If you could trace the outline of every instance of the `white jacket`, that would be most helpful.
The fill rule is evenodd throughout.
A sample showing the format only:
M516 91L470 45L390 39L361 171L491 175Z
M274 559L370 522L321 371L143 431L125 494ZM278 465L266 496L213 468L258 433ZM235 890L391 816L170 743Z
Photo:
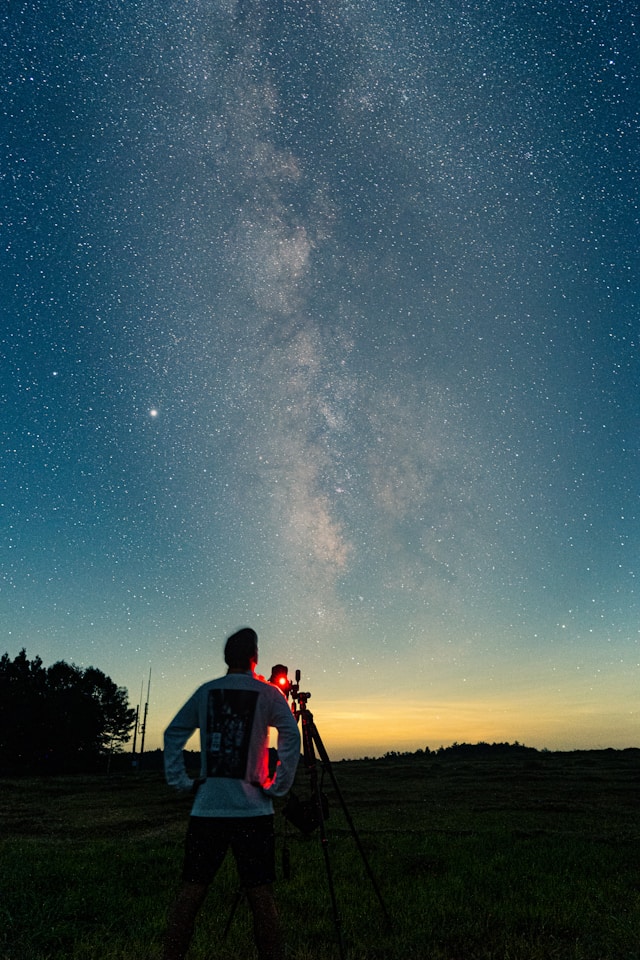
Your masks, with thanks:
M231 673L202 685L179 711L164 733L164 759L166 780L170 785L183 792L192 791L193 782L186 772L183 747L196 729L200 728L201 777L204 781L196 793L191 815L202 817L236 817L268 815L274 812L271 797L285 796L293 783L300 754L300 737L297 724L286 699L278 689L250 672L244 673ZM274 777L269 781L268 766L269 727L277 729L278 766Z

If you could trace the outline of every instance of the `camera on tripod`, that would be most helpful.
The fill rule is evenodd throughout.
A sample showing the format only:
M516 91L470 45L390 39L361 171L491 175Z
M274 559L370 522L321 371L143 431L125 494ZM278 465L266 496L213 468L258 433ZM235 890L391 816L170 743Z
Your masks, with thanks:
M272 667L271 674L268 682L280 689L287 699L291 698L292 702L291 707L292 712L298 720L301 710L304 710L307 700L311 697L311 693L300 691L300 683L301 673L299 669L295 671L295 682L291 681L288 675L288 666L281 664L277 664Z
M330 863L326 825L329 814L329 807L318 772L319 766L323 777L326 771L330 779L351 833L389 928L392 923L367 857L333 772L332 765L311 712L306 706L311 694L300 690L300 670L296 670L294 683L289 679L287 666L278 663L273 668L268 682L280 689L288 701L291 697L291 709L296 721L300 721L302 729L303 759L310 779L310 798L301 800L291 791L282 815L305 835L309 835L318 827L324 857L334 921L340 952L340 960L345 960L346 956Z
M302 800L292 790L283 810L283 816L305 835L312 833L329 815L328 799L321 791L319 798L312 793L310 799ZM283 693L287 700L291 699L291 710L297 721L302 714L303 736L305 731L306 719L310 716L306 708L306 703L311 694L307 692L300 691L300 670L295 670L295 683L288 677L288 666L281 664L277 664L272 667L269 683L275 686Z

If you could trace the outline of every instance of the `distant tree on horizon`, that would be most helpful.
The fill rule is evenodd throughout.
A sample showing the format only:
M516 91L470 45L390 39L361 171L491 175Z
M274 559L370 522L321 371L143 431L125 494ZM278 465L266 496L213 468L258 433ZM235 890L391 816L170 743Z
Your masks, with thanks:
M120 751L130 737L135 720L135 710L129 707L127 689L117 686L113 680L95 667L82 668L60 661L45 669L40 657L29 660L24 647L13 661L6 652L0 660L0 772L79 772L94 769L106 758Z
M423 749L419 749L415 751L401 752L392 750L385 753L383 759L395 759L403 757L443 757L474 758L504 754L525 754L529 755L539 753L536 748L529 747L516 741L512 743L504 742L498 743L494 742L490 744L483 741L475 743L461 743L455 742L448 746L441 746L436 750L432 750L427 746Z

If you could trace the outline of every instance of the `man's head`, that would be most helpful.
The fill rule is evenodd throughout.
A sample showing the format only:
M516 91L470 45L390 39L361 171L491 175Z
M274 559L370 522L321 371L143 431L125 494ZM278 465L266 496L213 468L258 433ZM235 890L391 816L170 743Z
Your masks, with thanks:
M258 661L258 638L256 633L253 629L245 627L232 634L226 641L224 653L225 661L230 669L248 671Z

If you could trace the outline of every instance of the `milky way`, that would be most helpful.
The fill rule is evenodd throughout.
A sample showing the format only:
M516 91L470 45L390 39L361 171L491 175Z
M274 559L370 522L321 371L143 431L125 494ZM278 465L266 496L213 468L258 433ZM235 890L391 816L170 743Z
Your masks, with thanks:
M97 665L134 693L152 663L157 731L203 675L221 673L220 644L234 627L249 622L261 634L263 657L301 667L337 749L349 753L466 739L520 739L537 746L626 745L637 740L638 638L638 205L638 39L633 6L622 2L443 3L371 0L103 3L11 4L3 26L1 170L3 524L0 615L7 651Z

